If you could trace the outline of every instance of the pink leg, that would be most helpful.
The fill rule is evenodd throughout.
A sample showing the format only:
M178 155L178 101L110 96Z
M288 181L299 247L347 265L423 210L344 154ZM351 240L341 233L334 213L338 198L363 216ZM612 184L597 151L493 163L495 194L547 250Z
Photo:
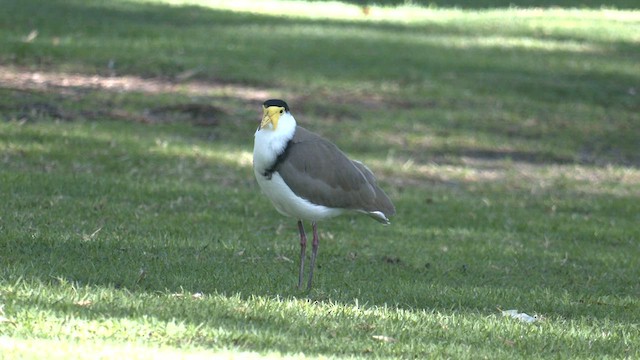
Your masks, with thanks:
M305 257L306 247L307 240L302 221L298 219L298 227L300 235L300 248L301 246L300 260L299 277L298 288L301 289L302 287L304 268L304 261Z
M317 232L317 226L316 221L312 222L313 231L312 252L309 278L307 286L308 290L311 289L314 269L319 245L319 238Z

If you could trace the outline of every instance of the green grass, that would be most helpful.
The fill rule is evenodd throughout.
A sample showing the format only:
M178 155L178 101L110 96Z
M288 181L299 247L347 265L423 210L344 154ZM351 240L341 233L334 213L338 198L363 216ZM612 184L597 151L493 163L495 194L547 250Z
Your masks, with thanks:
M640 71L640 13L636 10L618 11L584 3L584 9L523 9L457 9L454 1L433 7L372 8L368 16L358 6L336 3L222 2L214 6L200 1L57 1L28 1L5 1L0 17L0 328L0 354L9 358L181 357L320 358L634 358L640 356L640 169ZM344 217L320 224L321 244L314 289L308 292L296 290L298 245L295 220L280 217L258 190L251 168L252 139L264 98L284 97L301 123L333 140L350 155L369 164L399 209L388 228L363 217ZM501 315L507 308L538 315L540 320L530 325Z

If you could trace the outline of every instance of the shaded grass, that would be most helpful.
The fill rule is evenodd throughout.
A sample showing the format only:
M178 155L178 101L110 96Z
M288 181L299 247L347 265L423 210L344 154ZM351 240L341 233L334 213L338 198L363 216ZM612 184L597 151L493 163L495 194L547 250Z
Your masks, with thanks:
M418 19L410 22L291 18L211 9L119 2L8 2L14 20L5 14L0 23L6 34L0 55L4 71L32 74L31 80L2 85L0 95L0 207L0 347L11 355L39 357L39 347L61 339L61 357L76 356L77 349L123 352L149 358L148 352L199 357L250 352L250 356L384 357L529 358L564 357L637 357L640 275L637 264L640 212L637 133L636 12L554 11L540 15L510 10L487 12L442 12L443 20ZM364 218L346 217L320 225L322 241L315 287L309 294L294 289L298 251L295 222L280 217L259 193L251 171L251 139L261 94L286 97L302 124L326 135L353 156L371 165L399 209L391 227L380 227ZM34 73L75 72L104 84L117 75L184 85L184 90L121 90L89 85L39 84ZM198 127L184 121L134 122L161 105L211 103L222 110L210 127ZM202 93L193 91L191 76L210 82L247 85L243 91L204 87ZM500 311L513 308L541 317L531 326L500 316ZM126 111L125 117L111 117L113 108ZM24 40L36 23L37 38Z

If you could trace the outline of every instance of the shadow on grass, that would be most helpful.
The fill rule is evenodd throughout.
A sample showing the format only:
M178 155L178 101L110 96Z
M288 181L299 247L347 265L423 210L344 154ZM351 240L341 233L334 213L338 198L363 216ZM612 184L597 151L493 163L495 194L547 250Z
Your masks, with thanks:
M143 154L144 162L135 162L120 169L115 165L110 171L124 174L120 177L106 177L91 173L33 175L21 191L21 202L9 204L14 211L3 220L15 225L7 228L2 246L3 279L34 279L47 284L63 279L78 285L115 287L143 293L180 292L275 297L300 297L320 301L351 303L355 298L372 306L390 305L409 310L452 310L466 312L492 313L495 308L527 308L560 317L587 316L624 322L629 316L623 300L601 305L608 310L593 314L580 303L611 296L617 300L637 294L638 286L628 282L639 269L632 267L632 253L615 253L617 249L633 248L632 216L620 216L625 211L632 211L634 199L613 199L608 195L581 195L585 205L575 204L570 193L540 199L526 198L527 206L508 203L520 195L512 192L492 210L464 198L430 205L432 209L420 208L420 194L409 194L412 200L398 199L404 208L392 227L378 230L368 218L335 220L322 229L336 233L336 239L323 233L315 290L308 294L294 289L297 271L297 240L293 221L272 217L269 203L256 200L257 186L243 178L235 179L232 185L205 186L197 173L185 181L126 176L133 164L142 169L164 163L168 169L181 167L171 155ZM45 235L47 223L56 223L56 234ZM547 201L559 204L560 210L549 213ZM440 191L450 197L450 190L433 187L429 193ZM281 233L275 221L286 225ZM32 215L51 214L45 219Z
M317 319L311 319L293 306L274 314L247 309L258 297L273 303L298 299L322 306L399 309L411 313L435 313L460 318L484 318L499 314L498 310L515 308L544 316L550 323L577 322L587 318L589 323L635 324L637 320L633 298L638 288L620 282L615 273L618 269L597 259L566 259L535 251L526 251L510 261L503 255L478 252L470 261L451 263L432 255L427 257L430 267L380 255L355 257L339 255L329 246L321 245L320 268L316 275L317 285L311 293L294 290L296 264L276 259L277 253L256 248L246 249L241 242L225 250L216 239L207 244L207 234L196 240L171 237L171 241L155 245L148 241L114 241L107 229L92 241L73 240L47 243L37 238L13 246L12 263L3 265L5 282L21 277L25 283L37 282L53 288L67 284L77 290L86 286L97 293L115 288L137 297L131 305L99 299L89 306L76 305L68 297L60 301L47 301L38 296L21 297L15 306L40 310L86 320L123 319L145 322L180 323L203 328L203 332L190 337L191 345L214 347L225 344L252 351L276 350L286 353L299 353L300 333L320 338L333 329ZM370 315L352 320L363 326L355 337L375 335L386 329L384 316ZM312 341L312 347L302 347L307 354L328 355L338 351L344 356L344 350L328 349ZM421 340L435 343L455 339L458 335L447 332ZM474 332L495 336L496 329L471 327ZM532 341L538 349L549 344L535 336ZM192 300L194 292L213 296L202 300ZM214 342L206 332L214 330L222 333ZM424 249L434 254L439 252L436 246L426 244ZM257 241L266 234L259 234L243 241ZM295 235L293 231L285 236L295 245ZM82 266L67 260L83 258ZM283 254L293 256L298 252L293 249ZM148 333L149 340L163 335ZM467 325L456 324L455 328L467 329ZM473 237L484 237L483 232L476 232ZM410 341L403 337L398 344ZM229 301L238 296L240 301Z
M363 108L373 99L384 106L385 113L401 112L409 106L420 111L435 107L435 111L460 113L454 127L466 134L501 134L504 139L519 137L522 122L537 118L549 131L539 133L537 141L543 144L567 144L572 155L553 155L550 150L539 153L516 150L452 149L451 156L465 155L487 159L499 157L538 163L580 161L580 152L607 152L605 163L638 164L636 140L640 135L632 123L637 120L638 102L633 95L640 80L638 73L630 71L638 48L633 42L617 42L565 29L539 32L529 27L459 21L451 24L429 23L411 26L401 24L284 18L215 10L192 6L179 7L146 3L55 1L45 4L29 1L13 1L8 4L12 18L3 22L17 24L3 40L0 62L13 65L102 75L104 79L119 75L161 78L188 86L193 78L218 83L250 84L272 93L288 92L290 102L311 102L317 106L345 98ZM597 109L599 118L586 123L581 118L590 111L575 111L587 108ZM541 48L517 45L523 39L541 41ZM496 103L505 108L505 115L491 114ZM37 36L28 42L23 39L35 28ZM442 118L436 120L444 127L452 125ZM492 39L497 34L499 38L483 45L481 39ZM440 106L442 98L446 104L456 100L451 106ZM514 46L502 42L510 39L516 42ZM513 110L520 112L509 118L505 118ZM258 108L260 101L256 100L251 110ZM605 128L600 125L604 120L610 124Z
M436 73L463 74L468 79L458 85L454 79L454 85L480 92L495 91L494 81L501 85L501 94L515 93L551 102L573 102L597 100L610 91L602 85L623 89L624 83L631 87L638 81L637 74L591 71L570 65L583 51L562 51L562 43L557 50L513 48L498 43L478 47L473 41L458 45L457 40L471 40L495 36L497 32L507 38L535 37L541 40L583 42L607 45L606 51L583 52L598 65L602 61L623 63L638 51L634 43L620 43L616 49L610 41L584 39L580 34L562 30L538 34L525 27L509 27L461 22L448 25L433 23L410 26L400 24L325 20L305 20L230 12L191 6L178 7L123 2L113 4L55 1L35 13L44 16L37 29L43 39L27 43L18 38L34 29L30 27L12 30L14 35L5 40L4 61L17 64L38 64L66 68L77 66L82 70L110 75L114 72L147 76L174 77L185 71L198 69L200 78L268 84L287 85L286 79L309 81L327 79L330 83L345 80L355 83L371 80L382 83L392 81L405 85L431 79L439 80ZM18 17L30 8L29 2L15 2L12 14ZM618 97L611 94L604 101L609 104ZM591 80L598 84L598 89L589 88ZM545 91L539 91L540 84L547 85ZM108 62L114 62L114 69L107 68ZM97 23L86 19L102 19Z

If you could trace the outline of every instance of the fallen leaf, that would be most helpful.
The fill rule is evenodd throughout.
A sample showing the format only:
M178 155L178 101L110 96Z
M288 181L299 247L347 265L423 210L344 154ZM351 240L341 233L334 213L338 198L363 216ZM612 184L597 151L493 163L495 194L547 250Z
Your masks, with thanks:
M286 262L293 263L293 260L292 260L287 257L283 255L278 255L276 258L277 261L282 261Z
M36 39L38 35L38 30L32 30L28 35L23 38L23 42L29 43Z

